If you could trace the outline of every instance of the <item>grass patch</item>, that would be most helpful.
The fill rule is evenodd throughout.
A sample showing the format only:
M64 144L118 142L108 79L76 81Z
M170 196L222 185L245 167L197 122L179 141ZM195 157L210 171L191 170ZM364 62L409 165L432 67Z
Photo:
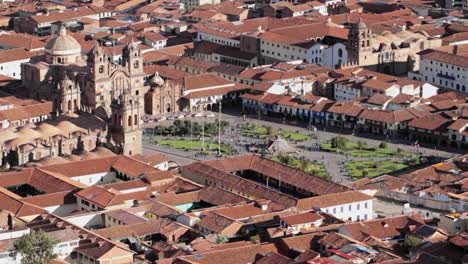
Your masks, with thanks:
M177 149L181 149L187 151L202 151L203 145L203 141L185 140L160 139L154 142L157 144L168 146ZM217 153L219 145L215 143L205 142L204 147L205 145L205 153L210 154ZM234 151L231 145L225 144L221 144L220 150L222 154L231 155Z
M386 148L371 147L366 145L362 145L360 146L356 143L351 142L347 142L345 148L339 152L343 153L348 154L354 157L376 157L381 158L398 157L410 159L419 159L419 154L415 153L410 153L402 151L398 152L397 150ZM325 151L333 152L337 152L340 150L333 148L331 143L320 143L320 148Z
M409 165L405 163L388 161L356 161L352 162L345 162L344 165L351 177L357 179L365 177L373 177L394 172L395 171L404 169L408 167Z
M286 139L294 141L304 141L313 139L313 136L297 132L292 132L267 126L259 126L253 123L248 123L242 127L242 132L243 136L249 137L262 138L272 138L278 135L282 136Z
M273 160L290 166L296 168L303 170L307 173L315 175L325 179L330 179L330 177L324 165L320 162L307 160L303 161L292 156L284 155L280 155L270 158Z

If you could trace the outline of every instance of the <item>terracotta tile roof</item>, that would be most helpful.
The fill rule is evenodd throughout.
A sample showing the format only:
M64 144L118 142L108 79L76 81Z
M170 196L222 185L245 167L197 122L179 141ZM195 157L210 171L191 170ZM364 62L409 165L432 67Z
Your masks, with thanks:
M282 210L282 207L279 208L273 205L273 201L268 203L272 203L268 205L266 210L263 210L260 206L255 203L244 204L228 205L224 207L214 209L209 211L221 215L230 219L238 220L242 220L253 217L271 213L275 211Z
M223 171L227 173L231 173L236 171L251 170L256 172L284 182L293 186L297 186L312 193L320 195L344 191L349 190L346 187L323 179L319 177L305 173L300 170L285 165L256 155L244 155L240 156L218 160L204 161L203 163ZM288 175L288 177L281 177L281 175Z
M447 128L452 122L452 120L447 118L440 114L434 114L436 115L431 115L411 120L408 124L408 127L413 127L419 129L423 129L435 131L435 130L440 131L445 131Z
M225 95L231 92L237 91L244 90L248 89L251 86L239 84L235 84L234 86L220 88L216 88L205 90L195 91L191 92L184 96L184 98L190 99L197 98L204 98L212 96L221 95Z
M324 208L346 204L351 203L372 200L375 198L359 191L345 191L331 194L326 194L318 196L308 198L300 199L297 204L298 210L302 211L311 210L315 207Z
M295 17L297 18L279 19L267 17L263 17L261 18L257 18L245 20L240 23L226 22L214 22L202 24L200 23L192 25L199 32L204 32L212 35L235 39L239 39L242 33L252 33L257 31L260 25L263 31L264 30L283 27L295 25L301 22L305 23L309 22L303 18Z
M119 156L112 166L112 168L118 171L126 174L130 176L137 177L142 175L146 173L150 173L160 171L152 166L151 166L133 158L126 156L121 155L123 156Z
M465 50L468 48L468 44L463 44L463 45L449 46L454 48L451 50L446 50L428 49L418 53L421 57L425 59L437 61L461 67L468 68L468 61L466 58L468 54Z
M468 119L461 118L459 119L458 119L453 123L449 126L448 125L448 129L459 131L459 132L463 130L461 129L467 129L468 127Z
M200 177L209 179L215 182L217 186L224 186L223 189L231 189L256 198L262 198L274 201L279 204L286 206L294 206L297 200L290 196L281 193L275 190L267 188L262 185L225 172L208 165L201 162L197 162L185 166L181 168L182 174L189 173L197 175Z
M79 238L79 246L74 249L75 250L82 253L89 258L98 259L111 250L119 250L114 252L113 258L121 258L123 255L132 256L134 252L130 250L125 246L117 242L113 242L102 237L91 231L72 224L65 220L57 216L49 214L42 214L26 225L35 230L39 229L55 237L58 235L60 240L66 240L68 237Z
M348 223L344 224L343 228L349 233L352 238L362 241L371 236L375 238L383 239L404 236L409 230L409 226L416 226L416 228L425 224L423 220L420 215L416 214L415 215L407 216L408 215L372 220L352 223Z
M46 102L44 103L40 103L32 105L20 106L11 108L6 110L0 111L0 120L9 120L10 122L14 121L23 120L28 120L32 118L40 117L45 116L50 116L52 111L52 102Z
M15 33L13 34L1 34L0 37L0 44L6 46L14 47L15 48L23 48L26 50L37 50L44 49L46 44L45 42L41 41L41 39L37 37L27 34Z
M468 248L468 233L465 231L449 239L449 242L456 246L464 249Z
M110 211L103 213L103 215L108 216L123 223L119 225L130 225L134 224L143 223L147 221L147 219L141 217L124 210L120 209L116 210Z
M214 87L212 88L223 87L228 87L233 85L234 83L231 81L225 79L215 74L211 73L207 73L207 74L196 75L186 76L184 79L184 88L188 90L200 89L205 88Z
M316 244L319 239L325 235L325 233L318 232L314 233L282 238L274 242L280 253L287 256L292 253L303 252L312 248Z
M373 95L367 99L366 103L370 104L379 105L383 105L392 99L392 97L384 94L375 94Z
M113 240L119 240L124 238L135 237L143 237L159 233L164 235L168 237L175 233L185 232L190 229L178 223L171 220L164 218L160 218L162 219L150 220L140 223L126 225L122 225L101 229L95 230L94 232L99 235Z
M261 39L279 43L294 45L302 47L308 47L313 46L316 42L310 39L323 38L329 36L344 39L348 39L348 29L327 26L324 22L319 24L315 24L295 25L287 27L272 29L259 35Z
M336 102L328 108L327 112L333 113L342 114L350 116L355 117L359 116L364 111L364 107L359 104L355 102L349 101L340 101Z
M174 178L174 174L170 171L157 171L153 172L145 173L142 178L144 180L152 184L157 184L161 182L167 180L172 179Z
M400 93L391 100L390 103L397 104L403 104L418 100L416 99L418 98L412 95Z
M199 197L200 200L214 205L219 205L232 204L244 202L248 201L248 199L215 186L209 186L200 190Z
M240 229L242 225L242 223L238 222L237 221L232 219L216 213L209 212L205 214L207 215L202 216L201 221L197 222L197 226L210 231L210 232L217 233L224 233L225 230L229 228L234 227L234 230L229 230L230 234L231 235L235 235Z
M29 61L30 58L39 55L43 53L42 51L38 51L34 52L28 51L23 48L16 48L14 49L1 50L0 53L0 63L4 63L16 61Z
M281 217L281 220L284 222L289 226L293 226L303 224L315 222L323 218L320 214L313 212L305 212L307 213L302 213L288 216L284 217Z
M167 64L170 65L185 67L198 70L202 72L206 72L211 68L218 65L218 64L205 61L196 60L185 56L181 57L174 57L169 60Z
M154 201L151 201L152 205L153 204L148 211L149 212L159 217L166 217L166 218L171 215L178 215L183 213L182 210L178 210L177 208L170 206L166 204Z
M150 191L146 190L134 192L127 193L123 193L115 189L110 188L106 188L105 186L92 185L76 193L75 196L87 201L95 204L102 208L105 208L109 206L119 205L124 203L125 201L134 200L138 201L147 200L151 193Z
M394 84L374 79L371 79L361 85L375 90L384 91L392 87L393 85Z
M261 257L258 261L254 262L257 264L289 264L291 263L291 259L274 252L270 252L265 255L266 256Z
M43 208L46 207L61 205L71 204L75 204L76 203L76 199L73 195L75 191L62 191L64 192L59 192L47 194L32 196L22 198L21 201L29 203Z
M163 203L168 205L175 206L188 204L198 202L200 201L200 191L198 190L196 191L181 193L175 194L177 193L162 193L158 195L154 198L155 201Z
M99 13L110 12L103 8L94 6L85 7L79 7L75 9L69 9L61 11L52 12L46 15L41 15L31 16L31 19L35 21L40 24L41 23L52 23L58 21L67 21L78 18L88 16L94 15Z
M414 171L410 173L401 175L400 178L406 179L406 180L410 181L415 184L431 184L431 182L441 184L439 185L444 185L458 181L464 177L462 175L458 175L452 172L442 169L447 166L450 166L450 170L457 167L451 167L455 165L453 158L442 163L437 164L421 169Z
M136 180L122 181L119 182L103 185L107 188L111 188L116 190L121 191L139 188L145 188L149 186L149 184L144 181L140 179L134 179Z
M10 212L14 215L19 218L29 216L38 215L46 211L37 206L21 201L21 197L13 193L2 187L0 187L0 209L5 210Z
M396 110L394 111L378 110L370 109L366 109L358 116L367 120L368 120L386 123L392 124L396 124L402 122L409 121L413 119L419 117L407 109Z
M370 179L371 178L365 178L352 182L347 185L351 188L359 190L366 190L370 189L379 190L397 190L401 189L406 186L411 185L411 182L407 180L389 175L383 175L378 177Z
M146 65L148 66L144 66L144 72L149 75L154 75L152 74L158 73L161 77L165 79L176 80L183 80L183 78L190 74L185 72L170 68L170 67L162 65Z
M216 250L204 253L195 254L187 256L177 257L184 262L182 262L202 264L223 263L236 264L255 263L259 254L266 255L269 251L263 248L262 245L255 244L255 245L242 246L240 247Z

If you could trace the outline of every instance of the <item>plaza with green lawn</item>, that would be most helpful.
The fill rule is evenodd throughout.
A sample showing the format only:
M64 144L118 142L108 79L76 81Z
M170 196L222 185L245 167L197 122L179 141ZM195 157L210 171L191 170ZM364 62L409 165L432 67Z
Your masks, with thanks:
M213 143L206 141L203 144L203 141L188 140L166 139L160 139L155 141L156 144L168 146L172 148L185 150L186 151L192 151L201 152L204 145L204 154L216 154L218 150L218 143ZM227 155L233 154L234 150L232 146L227 144L221 144L220 150L222 154Z
M293 156L285 155L280 155L270 158L273 160L287 165L296 168L300 169L310 174L316 175L322 178L329 179L330 179L329 175L323 163L315 161L306 160L302 160L297 158Z
M324 143L320 144L320 148L324 151L335 152L339 153L348 154L354 157L362 157L383 158L387 158L394 157L398 158L417 159L419 158L419 154L415 153L411 153L405 152L401 149L393 149L387 148L385 142L381 143L381 146L377 147L372 147L362 142L351 142L346 140L342 140L342 142L337 143L335 142L341 140L336 138L334 143L332 138L331 141Z
M271 138L279 135L289 140L294 141L304 141L313 139L313 136L297 132L292 132L274 128L269 126L259 126L254 123L248 123L242 127L242 135L246 137L262 138L263 139Z
M344 165L350 175L354 179L359 179L365 177L373 177L394 172L400 170L406 169L410 165L406 163L401 162L385 161L353 161L351 162L345 162Z

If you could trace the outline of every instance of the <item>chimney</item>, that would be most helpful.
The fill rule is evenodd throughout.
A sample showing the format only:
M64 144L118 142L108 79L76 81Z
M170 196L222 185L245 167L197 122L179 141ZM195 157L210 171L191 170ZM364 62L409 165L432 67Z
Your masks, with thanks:
M7 221L8 227L9 230L13 230L15 227L15 222L12 215L11 216L11 212L10 214L9 212Z
M270 201L265 199L260 199L256 201L256 206L257 206L263 210L264 211L266 211L268 209L268 205Z

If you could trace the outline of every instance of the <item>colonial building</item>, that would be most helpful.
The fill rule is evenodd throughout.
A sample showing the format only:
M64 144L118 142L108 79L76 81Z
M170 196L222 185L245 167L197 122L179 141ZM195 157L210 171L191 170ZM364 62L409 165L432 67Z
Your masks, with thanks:
M428 82L437 86L456 90L462 92L468 92L468 44L462 44L464 45L446 46L436 49L431 49L425 50L419 53L421 66L418 72L409 73L409 76L415 79Z
M161 115L173 113L181 111L183 106L181 102L183 88L181 81L177 80L170 79L164 80L157 71L155 74L148 82L150 86L150 90L146 93L145 98L145 113L152 115Z
M86 61L83 57L81 46L72 36L68 35L66 29L62 25L58 35L50 40L46 47L45 56L34 57L29 63L22 64L22 82L31 98L50 100L54 103L53 112L55 116L74 113L86 113L95 115L101 118L110 129L106 139L102 143L119 153L131 155L140 153L142 134L140 120L144 110L144 87L143 56L138 45L132 42L124 47L122 57L118 63L112 62L101 47L97 46L91 50Z
M405 74L409 71L419 69L419 62L416 58L416 54L420 51L429 48L441 46L441 39L431 39L421 34L414 33L407 31L402 31L397 33L383 32L380 34L373 34L372 30L366 24L361 18L350 29L348 42L349 58L348 62L376 71L383 72L388 74L401 75Z

